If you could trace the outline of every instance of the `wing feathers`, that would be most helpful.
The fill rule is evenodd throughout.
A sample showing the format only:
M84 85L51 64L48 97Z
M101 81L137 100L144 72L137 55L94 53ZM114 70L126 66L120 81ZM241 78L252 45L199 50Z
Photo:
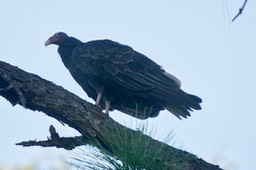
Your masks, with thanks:
M195 109L199 109L201 108L199 104L201 100L199 97L192 95L186 93L180 89L181 83L176 77L166 72L157 64L153 61L129 47L109 40L103 40L101 41L92 41L81 45L74 49L72 55L72 62L77 65L85 77L97 79L98 81L103 82L105 86L112 87L113 90L120 90L126 93L131 93L128 95L135 95L146 100L151 100L161 104L162 101L164 107L178 117L186 117L190 115L188 110L191 108ZM129 110L124 106L120 106L119 110ZM159 108L155 113L156 116L159 111Z

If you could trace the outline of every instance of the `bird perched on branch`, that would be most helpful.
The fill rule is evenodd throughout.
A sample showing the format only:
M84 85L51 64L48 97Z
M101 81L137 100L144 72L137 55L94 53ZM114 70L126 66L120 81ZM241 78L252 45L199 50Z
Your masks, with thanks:
M190 116L190 111L202 109L200 105L202 101L199 97L185 92L181 89L181 82L175 77L167 72L159 65L144 55L134 50L130 47L110 40L97 40L84 43L77 39L69 36L63 32L58 32L48 39L45 43L46 46L53 44L58 45L58 52L64 64L74 78L87 94L90 97L95 101L95 105L105 109L106 113L115 109L140 119L145 119L149 117L154 117L158 116L160 111L166 109L179 118Z

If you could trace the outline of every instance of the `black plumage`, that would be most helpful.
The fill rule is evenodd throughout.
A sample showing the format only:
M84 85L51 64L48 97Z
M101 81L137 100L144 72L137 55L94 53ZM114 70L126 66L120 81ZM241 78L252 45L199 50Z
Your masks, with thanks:
M62 32L60 32L55 34L46 41L45 45L54 44L59 46L58 51L64 64L78 84L82 87L89 97L93 98L97 105L105 109L107 113L111 110L115 109L140 119L145 119L149 117L156 117L160 111L166 109L179 118L190 116L189 111L202 109L199 104L203 101L198 97L184 92L180 87L180 81L172 75L166 72L156 63L144 55L134 50L130 47L110 40L97 40L84 43L77 39L69 36Z

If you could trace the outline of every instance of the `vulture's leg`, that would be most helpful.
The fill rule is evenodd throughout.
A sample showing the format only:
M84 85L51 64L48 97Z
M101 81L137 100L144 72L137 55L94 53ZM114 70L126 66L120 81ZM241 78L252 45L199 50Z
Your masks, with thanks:
M106 114L109 114L110 104L110 100L106 100L105 111Z
M98 92L97 98L95 104L97 106L99 106L102 95L102 92L100 92L99 94Z

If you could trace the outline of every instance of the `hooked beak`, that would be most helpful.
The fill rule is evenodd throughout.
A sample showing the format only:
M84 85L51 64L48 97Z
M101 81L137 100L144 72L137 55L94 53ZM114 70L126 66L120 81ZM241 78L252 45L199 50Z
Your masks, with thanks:
M52 44L51 38L49 38L45 43L45 45L46 47L51 44Z

